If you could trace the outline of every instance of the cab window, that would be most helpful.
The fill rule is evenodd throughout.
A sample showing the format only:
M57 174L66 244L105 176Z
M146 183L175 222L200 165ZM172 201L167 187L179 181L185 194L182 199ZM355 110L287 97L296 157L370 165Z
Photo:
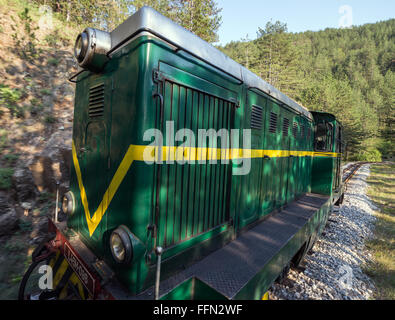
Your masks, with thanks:
M315 130L315 151L329 152L332 151L333 135L333 125L329 123L324 121L317 124Z

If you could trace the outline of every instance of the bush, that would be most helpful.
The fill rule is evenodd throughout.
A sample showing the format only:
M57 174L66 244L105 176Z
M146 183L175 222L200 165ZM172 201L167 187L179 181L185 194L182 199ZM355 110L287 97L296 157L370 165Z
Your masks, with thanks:
M12 165L11 166L15 164L19 158L19 155L17 154L8 154L3 156L3 159L8 165Z
M61 61L55 58L49 58L47 62L48 62L48 65L53 66L58 66L60 62Z
M27 221L19 220L19 228L20 228L22 232L28 232L32 231L33 228L32 223L31 221Z
M49 46L54 48L55 47L57 46L58 42L58 38L59 38L57 34L53 33L53 34L46 35L44 40L46 41Z
M48 96L52 94L52 91L48 89L41 89L40 92L41 95L46 95Z
M393 158L395 155L395 149L394 145L391 140L384 140L378 145L378 149L385 158Z
M22 250L26 248L26 244L20 241L13 241L11 242L7 242L4 246L5 249L9 252L17 252Z
M19 115L21 111L21 107L18 107L17 103L21 98L23 94L22 90L8 88L8 86L0 85L0 104L4 104L4 106L10 110L12 116L17 115Z
M3 148L7 147L8 143L8 139L6 130L2 129L0 129L0 152Z
M19 54L22 59L32 60L37 59L42 50L37 48L38 41L34 32L40 28L34 25L33 20L29 13L29 8L25 8L23 11L18 14L19 20L23 24L24 28L24 32L22 33L19 32L18 27L19 23L17 23L15 17L11 16L11 18L15 23L15 25L11 25L11 29L15 32L12 35L17 53Z
M378 149L376 148L368 148L365 150L360 150L356 156L354 160L357 161L377 162L382 162L382 155Z
M44 118L44 122L48 124L53 124L57 122L55 121L57 121L55 117L50 114L46 114Z
M14 170L11 168L0 168L0 189L10 189L12 186L12 175L14 174Z
M65 46L66 46L69 44L69 40L63 37L62 34L61 30L60 30L57 28L50 34L46 36L45 37L44 39L48 46L55 49L59 49L62 45Z

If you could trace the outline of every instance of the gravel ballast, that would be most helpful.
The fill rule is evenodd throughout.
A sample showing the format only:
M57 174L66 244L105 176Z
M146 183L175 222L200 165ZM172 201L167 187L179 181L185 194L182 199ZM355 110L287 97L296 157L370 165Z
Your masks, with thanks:
M312 250L303 263L304 271L291 269L287 278L280 284L275 283L270 290L270 299L277 300L303 300L307 299L320 300L363 300L371 298L375 289L373 282L362 272L362 267L372 259L371 255L365 248L365 243L373 234L375 218L373 212L376 208L367 196L367 181L370 171L370 165L363 165L351 180L348 185L343 204L340 209L331 214L327 225L319 240L315 244Z

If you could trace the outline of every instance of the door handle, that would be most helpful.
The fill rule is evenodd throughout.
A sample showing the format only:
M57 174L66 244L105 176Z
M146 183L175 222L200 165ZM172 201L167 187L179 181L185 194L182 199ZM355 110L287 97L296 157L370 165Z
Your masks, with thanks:
M164 103L164 99L162 94L156 92L153 94L153 98L157 98L157 96L160 100L160 104L161 108L163 107Z
M271 157L267 155L265 155L264 158L264 160L271 160Z

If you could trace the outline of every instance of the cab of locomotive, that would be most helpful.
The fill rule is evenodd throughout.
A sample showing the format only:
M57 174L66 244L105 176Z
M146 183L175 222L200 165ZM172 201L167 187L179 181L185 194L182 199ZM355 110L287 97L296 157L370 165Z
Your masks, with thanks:
M312 112L314 119L314 157L312 171L312 192L321 194L330 195L333 197L333 202L337 202L340 196L343 192L341 180L342 173L341 170L341 160L344 147L343 138L343 128L341 122L332 114L320 112Z

